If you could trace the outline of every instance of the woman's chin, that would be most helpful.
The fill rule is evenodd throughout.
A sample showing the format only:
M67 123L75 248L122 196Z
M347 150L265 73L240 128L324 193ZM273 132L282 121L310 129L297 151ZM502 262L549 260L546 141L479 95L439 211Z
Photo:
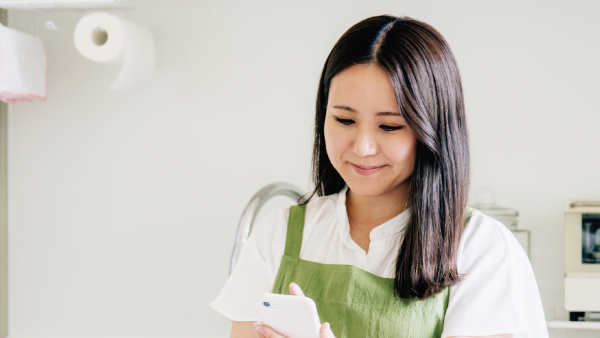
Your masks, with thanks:
M397 180L391 179L383 179L386 177L378 177L376 180L375 177L357 177L350 175L346 175L347 179L344 179L350 190L355 194L359 196L370 197L376 197L391 194L396 194L403 195L409 187L409 177L405 178L400 184Z
M348 183L349 189L354 193L360 196L369 197L375 197L380 196L385 194L390 191L387 186L380 186L379 184L375 184L371 182L352 182Z

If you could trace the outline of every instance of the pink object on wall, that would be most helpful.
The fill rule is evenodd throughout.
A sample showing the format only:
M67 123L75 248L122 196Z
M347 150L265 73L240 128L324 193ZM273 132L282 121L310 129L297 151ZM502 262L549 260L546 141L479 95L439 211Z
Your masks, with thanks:
M46 100L46 95L47 63L46 52L45 48L40 38L2 25L0 23L0 100L5 102L28 101L35 99Z

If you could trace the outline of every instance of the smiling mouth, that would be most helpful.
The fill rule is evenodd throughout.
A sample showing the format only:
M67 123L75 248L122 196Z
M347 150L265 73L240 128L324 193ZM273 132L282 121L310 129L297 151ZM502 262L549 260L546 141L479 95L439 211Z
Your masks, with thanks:
M352 163L350 163L355 173L362 176L371 176L376 174L380 172L385 166L386 165L380 166L359 166Z
M362 166L351 163L349 163L356 167L360 169L367 170L371 170L381 168L384 166Z

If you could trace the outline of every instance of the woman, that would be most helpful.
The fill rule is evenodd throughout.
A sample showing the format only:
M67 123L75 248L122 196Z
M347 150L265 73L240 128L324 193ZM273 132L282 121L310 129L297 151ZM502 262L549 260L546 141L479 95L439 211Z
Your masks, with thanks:
M351 27L334 46L324 66L317 96L313 174L315 188L308 203L275 210L259 221L249 239L236 268L211 306L220 315L233 322L231 337L283 337L258 320L257 298L264 292L287 293L311 297L316 303L322 322L321 337L475 337L530 338L547 337L542 306L531 266L526 255L510 231L496 220L467 208L469 181L469 148L460 75L453 55L445 39L431 25L406 17L379 16L369 18Z

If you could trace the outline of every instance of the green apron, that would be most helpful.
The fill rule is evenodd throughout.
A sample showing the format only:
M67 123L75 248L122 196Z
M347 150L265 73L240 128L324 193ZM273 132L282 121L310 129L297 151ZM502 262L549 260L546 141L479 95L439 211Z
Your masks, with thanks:
M303 234L306 205L291 206L289 218L285 249L272 291L279 294L289 294L289 285L292 281L301 287L305 295L315 301L321 323L329 322L334 335L338 338L361 337L384 337L437 338L441 337L444 319L449 299L449 287L433 297L425 300L413 301L402 301L396 298L394 291L394 279L377 276L352 265L334 264L325 264L299 259ZM467 208L467 221L474 210Z

